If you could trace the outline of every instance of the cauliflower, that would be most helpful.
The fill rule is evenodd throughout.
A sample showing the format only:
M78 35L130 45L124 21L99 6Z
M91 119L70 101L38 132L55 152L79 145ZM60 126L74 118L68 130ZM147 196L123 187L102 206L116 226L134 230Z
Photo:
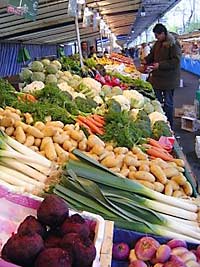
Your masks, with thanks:
M101 87L102 87L100 82L99 82L94 79L89 77L86 77L82 79L81 83L84 84L91 89L92 89L92 91L96 94L94 95L98 95L101 91Z
M57 84L57 85L61 91L66 91L72 94L74 93L74 89L70 86L69 86L67 82L64 81L64 82Z
M103 104L104 103L103 99L99 96L96 96L92 99L98 104Z
M123 92L123 96L127 98L130 102L132 108L142 108L144 104L144 99L143 95L138 92L139 91L133 90L124 90Z
M86 99L86 97L83 93L79 93L74 91L75 92L71 92L72 94L73 99L78 98L76 97L80 97Z
M139 110L140 109L131 109L131 110L130 114L134 121L135 120L136 120Z
M155 111L156 112L153 112L148 115L151 122L152 127L156 121L162 121L167 122L167 117L163 114L159 112Z
M34 92L34 91L43 89L45 86L45 84L43 82L39 81L36 81L32 82L32 83L25 86L22 90L24 92L28 92L26 93L30 92Z
M125 96L121 95L117 95L115 96L114 96L110 99L113 99L120 104L121 108L121 110L130 110L130 102Z

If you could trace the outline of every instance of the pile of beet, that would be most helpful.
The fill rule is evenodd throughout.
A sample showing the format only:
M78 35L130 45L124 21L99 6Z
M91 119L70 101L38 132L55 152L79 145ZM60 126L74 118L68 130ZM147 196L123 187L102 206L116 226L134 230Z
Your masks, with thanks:
M18 228L17 233L12 235L2 249L2 258L7 261L17 264L24 267L91 267L93 261L96 255L96 250L93 243L94 229L90 229L90 224L78 214L75 214L69 217L69 210L65 201L55 195L48 195L43 201L37 211L37 218L28 215Z

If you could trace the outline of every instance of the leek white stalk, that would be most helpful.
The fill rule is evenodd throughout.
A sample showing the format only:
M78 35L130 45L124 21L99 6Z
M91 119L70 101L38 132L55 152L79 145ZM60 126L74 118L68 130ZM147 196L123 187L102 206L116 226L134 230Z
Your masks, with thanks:
M47 176L50 175L51 171L51 170L53 167L53 166L50 168L45 167L40 165L41 164L31 162L24 160L23 161L24 163L38 171Z
M147 207L152 209L153 210L158 211L165 214L172 215L173 215L177 217L186 219L192 221L196 221L198 216L197 213L191 211L185 210L183 208L181 209L177 207L171 206L164 203L160 203L154 200L146 199L146 201L145 202Z
M13 192L19 193L23 193L25 192L25 188L21 186L18 186L12 185L9 183L5 181L0 179L0 185Z
M47 176L38 171L31 167L30 167L22 162L18 161L8 158L2 158L1 161L2 162L7 166L11 167L9 168L14 168L14 169L19 171L40 182L43 183L47 180Z
M4 172L0 170L0 179L6 182L12 184L10 185L21 186L23 187L27 190L25 191L32 192L33 192L35 188L35 186L29 184L15 177L11 176L11 175Z
M2 141L3 142L8 145L12 148L21 153L24 155L25 155L34 159L36 160L34 161L31 162L35 162L47 167L51 167L51 161L50 161L44 157L35 152L29 148L23 145L7 135L4 132L0 131L0 138Z
M24 174L10 168L8 168L0 164L0 171L4 172L14 177L23 181L31 184L42 189L43 189L45 185L43 184L45 183L42 183L26 175L24 175Z
M194 221L187 220L175 217L175 216L168 215L161 213L158 212L159 215L162 216L167 220L172 220L178 223L188 225L186 226L190 226L198 228L199 226L198 222ZM199 229L200 231L200 228Z

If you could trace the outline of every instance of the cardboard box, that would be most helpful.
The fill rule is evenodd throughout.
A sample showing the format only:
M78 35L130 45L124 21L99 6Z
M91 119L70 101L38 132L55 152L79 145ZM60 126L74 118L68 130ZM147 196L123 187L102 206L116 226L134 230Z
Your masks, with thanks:
M191 132L193 132L197 131L200 127L199 121L195 118L191 117L183 116L181 118L181 129Z
M184 112L183 108L175 108L174 116L177 118L181 118L184 114Z

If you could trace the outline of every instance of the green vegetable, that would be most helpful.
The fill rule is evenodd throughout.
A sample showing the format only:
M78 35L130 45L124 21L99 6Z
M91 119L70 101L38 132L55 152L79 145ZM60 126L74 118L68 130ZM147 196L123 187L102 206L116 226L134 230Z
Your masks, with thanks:
M19 73L20 79L20 80L24 82L25 81L26 82L30 82L31 81L32 71L27 68L25 68L25 70L24 68L20 74Z
M89 59L85 59L84 62L90 69L91 67L91 69L96 67L96 65L97 65L95 60L93 59L95 58L87 58Z
M135 144L139 143L142 136L141 135L141 130L136 127L135 124L131 118L129 114L129 112L125 111L119 112L112 109L108 111L108 112L105 116L106 123L105 128L105 133L102 137L104 141L111 141L117 146L122 146L130 148L132 148L134 144Z
M44 69L43 64L39 61L33 61L31 64L31 70L34 72L42 72Z
M16 92L14 87L6 80L2 79L0 79L0 107L11 106L12 106L13 102L18 101L17 96L17 92Z
M78 109L82 112L87 113L91 113L93 110L94 109L97 107L97 103L91 98L83 99L85 98L80 97L76 97L74 101Z
M56 84L57 82L57 77L53 74L48 74L45 79L45 83L47 84L52 83Z
M163 121L156 121L153 126L152 132L153 134L153 138L157 140L162 136L172 136L172 133L169 126L167 122Z
M40 81L44 82L45 80L45 74L42 72L33 72L31 78L32 83L34 81Z
M143 108L146 113L148 114L153 112L154 110L154 106L150 103L146 102L148 103L145 103Z
M46 66L46 72L49 74L56 74L58 72L58 68L57 65L56 65L52 63L50 63L50 64Z
M86 210L100 214L107 219L112 218L118 226L120 222L123 227L136 230L138 223L141 231L161 235L166 235L172 238L178 238L193 242L199 242L200 234L197 235L196 229L199 229L198 224L194 222L197 218L197 206L190 201L174 198L151 190L131 180L122 178L116 175L112 172L80 151L76 149L72 152L81 160L79 161L69 160L64 171L64 175L61 184L55 187L54 193L58 194L70 203L71 207L77 209ZM189 227L185 221L186 217L191 223ZM179 227L177 228L176 217L179 217ZM164 214L171 214L169 217Z

